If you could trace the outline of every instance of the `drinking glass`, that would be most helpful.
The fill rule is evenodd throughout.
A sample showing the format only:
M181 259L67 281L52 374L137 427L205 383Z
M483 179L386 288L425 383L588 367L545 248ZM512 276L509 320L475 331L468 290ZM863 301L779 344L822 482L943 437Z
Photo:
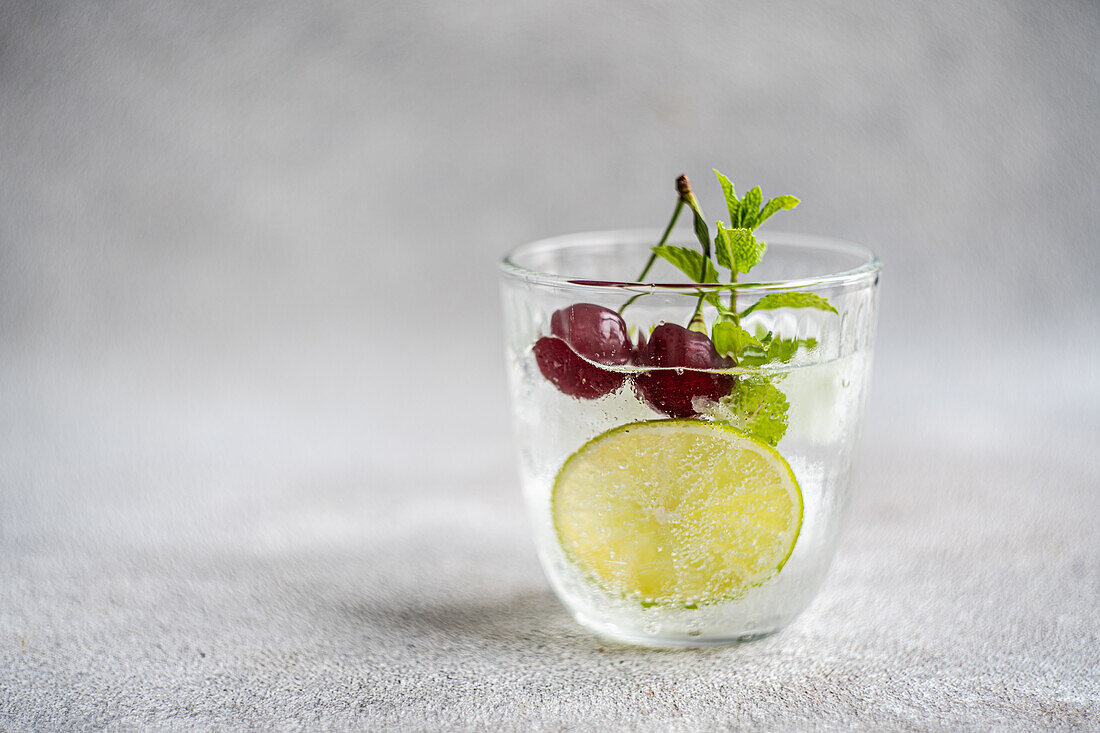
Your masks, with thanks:
M821 237L778 233L762 234L769 248L748 282L704 286L690 281L659 259L644 282L635 281L660 233L641 230L572 234L522 245L503 258L501 284L507 362L521 482L539 559L555 593L581 624L606 637L654 647L700 646L750 640L783 629L809 604L821 585L831 562L847 504L871 370L880 262L863 246ZM711 333L719 305L732 304L741 312L771 293L811 293L827 300L833 310L810 307L752 308L739 322L744 331L790 345L785 359L696 370L654 366L639 357L661 323L687 325L698 311L695 330ZM734 385L769 385L781 392L786 428L774 446L746 432L743 422L724 422L719 393L691 398L688 416L671 411L644 386L658 379L682 380L691 374L728 392ZM540 352L536 344L558 347L552 322L578 304L620 312L627 329L627 353L616 359L592 359L569 352ZM550 377L557 366L590 376L565 385ZM693 247L692 234L676 231L669 243Z

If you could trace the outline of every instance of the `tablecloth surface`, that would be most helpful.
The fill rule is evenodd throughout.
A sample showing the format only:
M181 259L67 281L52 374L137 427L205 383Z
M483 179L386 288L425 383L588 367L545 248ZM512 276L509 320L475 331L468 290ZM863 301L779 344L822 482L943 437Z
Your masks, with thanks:
M608 727L913 728L1088 728L1100 725L1100 549L1097 439L1093 408L1047 394L1034 405L1003 410L1001 384L956 406L927 404L932 382L891 380L897 358L881 357L849 517L834 565L819 597L791 627L766 639L728 648L670 651L633 648L600 639L578 626L553 596L538 567L513 468L502 384L482 386L459 370L486 411L442 414L410 440L400 434L407 425L357 417L374 396L371 389L333 394L307 368L281 389L266 390L252 369L208 369L200 382L178 373L134 393L134 381L156 376L84 365L77 374L41 371L4 384L38 384L34 391L4 391L3 517L0 559L0 728L100 727L604 728ZM309 364L354 364L370 357L334 348ZM396 380L410 375L395 364L388 372Z

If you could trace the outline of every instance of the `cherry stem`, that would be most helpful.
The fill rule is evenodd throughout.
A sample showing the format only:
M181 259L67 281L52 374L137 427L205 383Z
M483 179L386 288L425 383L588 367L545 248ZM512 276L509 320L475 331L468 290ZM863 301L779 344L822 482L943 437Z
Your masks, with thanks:
M692 210L694 217L694 230L702 248L702 264L698 282L702 284L706 282L707 267L710 262L710 241L709 230L703 216L697 200L691 189L690 183L686 175L682 175L677 178L676 185L680 200ZM693 322L701 312L706 293L702 292L697 302L692 317Z
M678 199L671 218L659 241L656 246L664 245L667 241L674 227L683 207L684 202ZM643 282L649 271L655 262L657 255L655 251L650 257L642 271L635 281L639 283ZM629 305L647 293L640 293L633 296L624 303L617 312L621 315Z

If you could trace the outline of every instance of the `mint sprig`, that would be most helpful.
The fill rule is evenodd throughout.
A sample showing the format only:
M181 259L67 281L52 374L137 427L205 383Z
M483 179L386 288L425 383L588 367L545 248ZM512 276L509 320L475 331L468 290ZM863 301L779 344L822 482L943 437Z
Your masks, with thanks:
M664 259L696 282L703 284L718 284L721 280L720 267L728 271L728 282L735 286L739 275L747 273L761 261L767 249L767 243L756 236L755 229L779 211L794 209L801 201L792 195L781 195L764 201L760 187L753 187L742 197L738 197L733 183L717 169L715 173L721 186L730 220L729 227L722 220L716 221L716 233L712 239L701 209L686 176L677 178L678 203L673 218L660 243L653 247L651 259L643 273L647 272L655 257ZM701 307L705 301L718 311L712 330L712 338L719 353L738 362L749 347L756 347L759 353L768 354L749 334L739 328L741 319L756 311L783 308L812 308L837 313L825 298L811 293L775 293L767 295L744 309L738 310L735 287L729 289L728 303L722 303L716 291L702 292L692 317L692 326L697 328L701 320ZM692 211L694 232L701 245L701 251L666 243L672 224L684 205Z
M708 413L715 419L724 422L775 448L785 434L788 426L789 403L783 392L775 386L775 382L780 381L783 375L760 375L740 375L730 394L709 407Z
M749 272L760 263L767 250L767 243L756 236L755 230L776 213L796 208L801 201L792 195L781 195L765 201L760 187L753 187L739 198L732 182L716 169L715 174L722 189L729 217L729 224L718 220L713 240L702 211L686 176L676 178L677 202L671 219L638 280L643 279L657 258L664 259L700 285L713 285L722 282L721 269L728 271L728 300L723 303L718 291L701 289L688 328L706 333L702 307L706 302L718 313L710 329L711 339L718 354L731 360L734 365L752 367L790 362L800 350L816 348L817 340L810 338L784 338L758 327L755 334L742 327L742 319L756 312L786 308L810 308L834 314L839 313L824 297L808 292L771 292L743 309L738 309L736 284L739 276ZM712 416L741 429L772 446L776 445L786 432L789 403L776 385L783 375L739 374L731 393L713 405ZM700 244L700 251L666 243L677 218L685 206L692 211L694 233ZM620 312L642 295L638 293L624 304Z

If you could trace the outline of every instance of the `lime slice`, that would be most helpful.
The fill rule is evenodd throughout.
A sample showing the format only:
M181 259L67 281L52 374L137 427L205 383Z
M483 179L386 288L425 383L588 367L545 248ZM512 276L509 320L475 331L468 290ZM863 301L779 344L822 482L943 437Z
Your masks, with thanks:
M800 530L803 510L802 494L790 467L778 451L727 425L693 420L654 420L623 425L595 437L567 460L556 478L552 500L555 527L566 555L605 590L639 600L644 605L694 606L736 598L775 575L790 557Z

